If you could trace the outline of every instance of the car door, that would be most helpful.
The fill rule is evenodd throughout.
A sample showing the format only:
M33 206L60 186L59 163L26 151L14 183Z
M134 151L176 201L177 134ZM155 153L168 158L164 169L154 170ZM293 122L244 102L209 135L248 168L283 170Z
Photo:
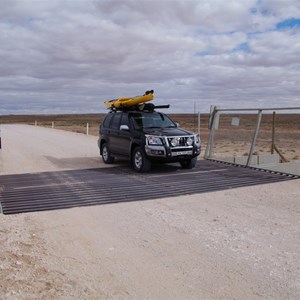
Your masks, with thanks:
M131 136L130 126L129 121L128 114L126 113L122 113L122 115L120 125L120 130L117 144L118 150L119 153L125 156L130 156Z
M109 134L108 132L109 138L109 148L111 152L112 153L117 154L119 153L118 148L119 150L119 140L120 128L120 124L122 113L114 113L111 122L110 120L109 130Z

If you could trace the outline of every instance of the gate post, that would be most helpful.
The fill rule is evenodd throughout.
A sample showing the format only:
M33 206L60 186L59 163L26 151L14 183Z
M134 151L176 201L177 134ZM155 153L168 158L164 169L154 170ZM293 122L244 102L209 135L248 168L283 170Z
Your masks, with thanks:
M218 107L216 106L212 106L211 109L211 114L209 124L210 133L209 137L208 142L205 153L205 158L211 158L212 156L213 147L214 141L215 132L218 127L219 121L219 114Z
M252 158L253 152L256 142L258 134L260 127L262 115L262 110L259 110L257 119L256 128L253 138L249 153L247 161L246 166L249 166Z
M275 144L275 117L276 113L274 110L273 114L272 125L272 139L271 150L271 154L274 154Z

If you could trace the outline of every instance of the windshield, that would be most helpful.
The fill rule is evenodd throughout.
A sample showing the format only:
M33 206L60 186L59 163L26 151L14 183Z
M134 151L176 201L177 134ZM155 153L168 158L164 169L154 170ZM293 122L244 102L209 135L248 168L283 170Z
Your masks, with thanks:
M175 123L167 116L161 113L133 113L132 112L131 117L133 121L135 129L139 129L156 128L173 128L177 127Z

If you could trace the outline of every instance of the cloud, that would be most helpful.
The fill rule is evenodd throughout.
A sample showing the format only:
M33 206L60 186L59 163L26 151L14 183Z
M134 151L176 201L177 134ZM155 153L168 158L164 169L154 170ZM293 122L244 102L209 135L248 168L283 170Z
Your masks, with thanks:
M254 0L208 1L170 1L95 1L89 0L65 1L51 0L38 1L2 0L0 14L0 114L16 113L104 112L103 100L140 94L149 89L155 90L157 104L170 103L172 112L192 112L196 101L203 112L208 112L210 105L215 104L225 107L251 107L256 105L265 106L299 106L300 69L299 64L300 45L298 21L300 17L300 6L298 1L258 1Z

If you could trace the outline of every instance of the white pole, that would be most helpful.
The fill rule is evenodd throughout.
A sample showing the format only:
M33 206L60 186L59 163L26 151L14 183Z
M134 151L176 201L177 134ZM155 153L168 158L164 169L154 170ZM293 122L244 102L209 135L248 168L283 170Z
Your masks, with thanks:
M200 137L200 112L198 112L198 133Z
M86 130L86 134L89 135L89 123L87 123Z
M52 130L54 127L54 122L52 120Z

